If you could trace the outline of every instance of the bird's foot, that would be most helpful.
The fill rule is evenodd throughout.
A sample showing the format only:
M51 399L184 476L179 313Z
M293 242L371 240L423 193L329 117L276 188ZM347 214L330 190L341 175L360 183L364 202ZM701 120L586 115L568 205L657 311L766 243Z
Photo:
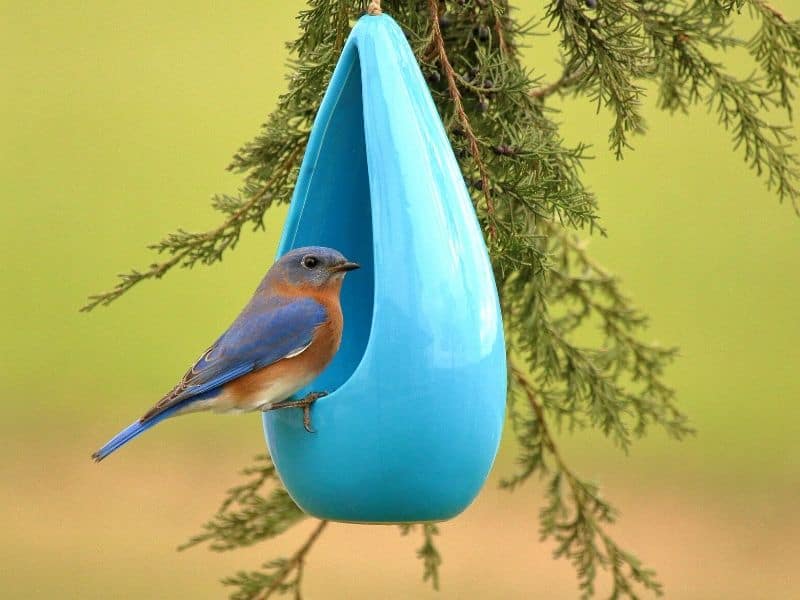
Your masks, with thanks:
M305 430L310 433L315 433L311 426L311 405L319 399L327 395L327 392L311 392L303 398L299 400L287 400L271 404L263 409L265 411L296 407L303 409L303 425Z

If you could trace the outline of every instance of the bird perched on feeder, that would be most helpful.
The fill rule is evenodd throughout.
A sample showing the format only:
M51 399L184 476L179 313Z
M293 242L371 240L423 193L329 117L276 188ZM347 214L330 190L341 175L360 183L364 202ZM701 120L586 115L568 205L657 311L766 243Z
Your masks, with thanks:
M126 443L166 418L186 413L208 410L219 412L266 410L294 407L303 408L303 426L310 432L310 407L324 392L312 393L299 400L290 400L291 396L311 381L326 367L338 350L341 339L343 319L340 303L340 292L344 275L359 266L334 249L323 247L303 247L285 254L268 271L249 302L226 332L199 358L176 386L138 420L119 433L91 457L98 462Z

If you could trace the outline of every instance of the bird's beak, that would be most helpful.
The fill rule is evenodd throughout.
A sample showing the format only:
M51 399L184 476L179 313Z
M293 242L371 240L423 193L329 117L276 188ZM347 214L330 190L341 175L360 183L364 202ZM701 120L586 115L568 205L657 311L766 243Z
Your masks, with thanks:
M343 262L333 267L331 271L338 272L348 272L360 268L360 264L353 262Z

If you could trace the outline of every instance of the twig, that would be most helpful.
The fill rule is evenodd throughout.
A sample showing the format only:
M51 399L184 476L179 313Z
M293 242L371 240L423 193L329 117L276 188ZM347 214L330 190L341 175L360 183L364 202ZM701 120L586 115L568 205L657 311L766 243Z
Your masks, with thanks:
M328 524L329 520L321 520L319 524L312 532L306 541L285 564L281 570L275 576L270 586L266 589L262 595L256 597L254 600L267 600L283 583L294 569L297 571L297 581L299 585L303 573L305 556L309 551Z
M554 82L536 89L530 92L531 97L541 100L559 91L564 88L568 87L575 83L584 75L586 71L585 67L581 67L570 73L565 71L561 78Z
M788 20L782 11L774 7L768 2L765 0L755 0L755 3L761 6L765 10L770 13L783 23L785 24L789 24Z
M545 418L544 411L542 407L537 400L529 382L525 376L523 370L517 365L513 359L509 359L511 366L512 375L518 381L525 392L530 405L538 420L542 431L542 437L543 443L556 462L560 470L564 471L568 478L572 476L571 472L566 467L555 445Z
M468 140L470 152L479 170L483 193L487 204L487 212L491 217L494 213L494 207L489 188L489 180L487 170L480 156L478 141L470 124L462 103L461 95L456 80L456 74L449 61L440 27L438 18L439 10L438 0L429 0L429 5L432 27L433 44L438 55L442 70L447 80L448 90L454 105L455 112ZM489 238L493 239L496 233L494 224L490 223L488 234Z
M510 358L512 376L517 380L524 391L528 400L529 404L537 419L542 433L542 442L553 458L559 471L565 476L576 505L582 504L582 487L578 478L565 463L556 445L546 420L543 407L536 398L532 385L525 375L523 370L516 364L514 360ZM604 537L608 535L597 525L598 532Z
M264 198L278 179L295 161L302 147L297 146L273 172L271 176L260 190L219 226L196 236L192 243L188 244L181 250L165 261L151 264L149 270L143 273L134 272L133 276L125 277L110 291L90 296L87 303L79 311L87 313L99 305L107 305L118 298L138 283L147 279L158 279L188 256L204 243L214 240L230 227L237 225L241 220L244 225L243 217L259 202Z
M578 478L566 464L557 448L546 420L543 407L537 399L530 382L525 375L523 370L511 359L511 368L513 377L519 382L526 395L530 406L539 422L542 434L542 442L553 458L559 471L564 474L569 486L574 502L578 505L583 504L584 489ZM606 546L614 545L611 539L601 526L595 521L595 529Z
M494 0L491 0L491 7L495 22L494 23L494 28L498 38L498 45L502 56L505 57L509 52L509 47L506 41L503 29L503 25L501 19L501 15L499 14Z
M552 456L560 473L565 477L575 508L576 516L566 526L574 528L579 521L585 521L589 528L579 533L571 533L559 540L559 532L549 532L545 537L554 536L560 543L555 556L565 556L574 562L583 560L580 555L576 557L570 547L579 542L579 535L599 538L607 557L597 557L592 561L598 561L601 566L610 570L614 586L611 597L616 598L624 596L636 598L630 586L631 579L660 596L663 592L663 587L654 577L656 573L642 567L638 561L618 546L600 522L613 522L614 510L609 504L603 502L567 467L556 446L546 421L543 406L538 400L531 384L520 367L511 359L511 375L517 380L524 391L539 424L543 445ZM583 574L582 588L591 590L595 576L593 567ZM598 518L593 515L597 510L601 511ZM587 598L592 593L581 596Z
M556 225L545 221L543 225L547 228L550 235L558 237L564 245L575 252L579 257L582 263L589 267L602 277L606 279L610 279L614 276L609 272L587 252L587 246L588 240L579 240L576 235L572 235L562 227Z

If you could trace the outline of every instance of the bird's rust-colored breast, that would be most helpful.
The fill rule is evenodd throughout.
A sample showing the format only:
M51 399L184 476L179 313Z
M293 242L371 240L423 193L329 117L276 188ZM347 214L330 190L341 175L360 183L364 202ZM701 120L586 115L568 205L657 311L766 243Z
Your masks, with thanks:
M318 292L313 295L324 306L328 318L314 330L311 344L299 354L290 358L285 358L263 368L233 380L225 386L223 395L214 402L216 410L252 410L287 398L306 385L319 375L330 362L338 350L341 341L343 318L337 294Z

